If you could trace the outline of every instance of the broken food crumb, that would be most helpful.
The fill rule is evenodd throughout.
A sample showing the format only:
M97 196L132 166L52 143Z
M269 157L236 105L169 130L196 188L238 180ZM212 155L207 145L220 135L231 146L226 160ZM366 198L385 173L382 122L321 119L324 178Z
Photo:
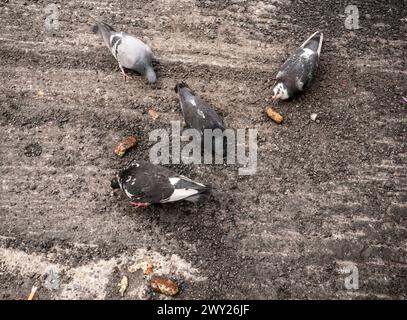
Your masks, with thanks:
M120 157L123 157L127 151L135 146L137 142L137 140L134 136L130 136L125 138L124 138L121 142L117 144L114 150L114 153Z
M150 262L152 261L148 262L146 266L143 269L143 274L145 275L149 275L152 271L154 266L152 262Z
M151 109L148 111L149 116L154 120L155 120L159 117L159 113Z
M119 289L119 293L120 293L123 298L124 296L124 294L128 287L128 278L127 276L123 276L123 277L118 285Z
M274 121L279 124L282 123L283 119L283 118L278 112L274 111L271 107L267 107L265 110L265 113Z
M161 276L154 276L150 281L150 285L152 289L156 292L169 296L173 296L177 294L179 291L177 284L172 280Z

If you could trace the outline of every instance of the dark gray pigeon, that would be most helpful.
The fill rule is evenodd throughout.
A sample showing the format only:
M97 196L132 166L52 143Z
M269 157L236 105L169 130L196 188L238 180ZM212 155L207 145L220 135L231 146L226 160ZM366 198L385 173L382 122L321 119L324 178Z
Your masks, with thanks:
M206 129L220 129L224 132L225 128L222 118L221 118L208 103L198 96L196 96L186 83L182 82L177 84L175 88L175 92L178 93L180 103L185 122L187 127L195 129L202 132Z
M181 107L187 130L188 129L194 129L198 131L201 137L202 150L206 147L211 150L214 155L216 153L222 156L226 156L228 151L228 143L227 139L223 134L226 128L222 119L210 105L192 91L186 83L182 82L176 85L175 90L178 94ZM212 130L213 137L211 141L204 142L204 134L205 130ZM222 144L222 150L216 148L216 137L219 137ZM213 130L220 129L217 131Z
M156 82L156 75L152 65L153 54L149 46L148 46L140 40L123 32L117 32L109 25L103 22L98 22L93 28L93 32L101 35L105 43L118 62L121 70L126 80L124 68L134 70L140 74L145 75L149 83L151 84Z
M151 204L166 203L184 200L196 202L205 198L210 194L211 187L205 185L194 181L184 176L178 174L164 167L151 164L150 162L133 160L127 168L119 172L111 182L111 187L115 189L121 188L131 200L130 204L136 207L145 207Z
M276 83L273 89L273 101L290 99L303 91L312 79L315 72L318 66L323 40L323 33L317 31L300 46L287 60L282 66L276 77Z

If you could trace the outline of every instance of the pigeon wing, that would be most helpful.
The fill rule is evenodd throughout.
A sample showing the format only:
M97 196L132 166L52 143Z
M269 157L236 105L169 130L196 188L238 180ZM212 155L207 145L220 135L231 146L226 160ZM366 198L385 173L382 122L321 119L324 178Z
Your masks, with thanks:
M210 190L210 187L206 186L203 184L194 181L184 176L169 177L170 184L174 186L174 190L170 197L166 198L161 201L162 203L179 201L182 200L188 200L188 198L194 198L198 195L206 192Z
M129 198L136 201L148 203L159 203L163 199L170 197L174 190L174 186L170 183L169 176L173 174L171 171L165 168L142 162L132 163L130 167L121 172L120 176L123 190Z
M277 76L277 81L281 81L285 83L292 91L302 91L311 80L316 69L318 65L318 59L319 61L318 53L310 49L306 48L298 48L286 61L282 66Z
M140 40L132 36L126 34L122 34L121 40L116 49L116 58L121 65L126 68L135 70L140 73L144 74L147 65L151 67L152 61L152 52L150 48Z

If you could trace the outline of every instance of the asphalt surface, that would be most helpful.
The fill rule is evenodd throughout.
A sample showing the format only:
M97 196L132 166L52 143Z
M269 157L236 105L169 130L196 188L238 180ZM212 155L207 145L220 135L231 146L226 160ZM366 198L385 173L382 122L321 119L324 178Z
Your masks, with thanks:
M407 95L406 42L407 24L406 1L351 1L359 8L359 30L345 28L347 1L258 1L122 0L118 1L55 1L59 9L56 17L46 1L0 1L0 137L0 299L26 299L33 285L40 287L33 299L163 299L147 285L150 275L164 275L178 282L180 292L174 299L323 299L407 298L406 216L407 190L406 106L400 100ZM170 128L170 121L182 119L174 88L177 81L185 81L216 108L230 128L258 129L258 170L253 176L238 176L238 165L171 165L174 170L218 187L208 202L197 205L184 203L137 209L130 207L124 194L111 192L110 181L115 172L134 158L147 159L151 144L147 136L153 129ZM278 69L291 52L316 30L323 30L325 37L321 61L314 83L302 98L279 104L276 108L284 117L284 123L278 126L264 115L264 108L270 104L271 88ZM141 76L125 83L115 61L91 28L95 20L102 20L145 41L154 49L158 84L150 87ZM114 145L128 134L139 138L139 144L121 160L113 154ZM358 273L358 289L346 289L347 268ZM125 274L130 280L124 297L120 296L117 285ZM153 272L146 277L138 267L150 261L154 264ZM152 109L160 114L154 121L147 112Z

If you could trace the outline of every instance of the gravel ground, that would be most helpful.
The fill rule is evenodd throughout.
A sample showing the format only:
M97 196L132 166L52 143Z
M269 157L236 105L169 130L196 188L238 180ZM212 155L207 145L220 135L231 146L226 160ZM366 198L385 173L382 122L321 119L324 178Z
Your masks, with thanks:
M0 75L0 177L0 299L26 299L33 285L39 286L35 299L163 299L148 287L149 276L144 276L137 266L151 260L154 265L153 274L169 276L179 284L180 292L174 299L321 299L406 298L407 294L407 187L406 107L400 99L407 94L406 48L407 18L407 1L351 1L359 8L360 30L347 30L345 25L347 1L225 0L55 1L59 9L57 30L50 32L44 27L50 16L48 1L0 1ZM253 128L258 130L258 170L254 176L238 176L238 166L171 166L176 170L217 187L216 194L207 202L197 205L182 203L137 210L129 206L126 196L110 191L110 179L115 172L133 158L147 159L149 148L148 134L153 128L170 128L170 121L182 119L174 88L176 81L185 81L216 108L231 128ZM270 102L272 84L278 68L292 50L318 28L326 34L321 63L315 81L303 97L277 106L285 119L282 125L275 124L262 112ZM95 19L105 21L144 40L152 47L156 55L157 85L149 86L141 76L124 83L116 63L99 38L90 32ZM126 135L136 135L140 141L137 147L120 160L112 153L114 145ZM359 289L346 290L344 269L350 265L359 271ZM119 294L117 284L124 274L129 277L129 286L123 298ZM147 113L151 108L161 114L154 122ZM312 113L319 114L314 122L310 118Z

